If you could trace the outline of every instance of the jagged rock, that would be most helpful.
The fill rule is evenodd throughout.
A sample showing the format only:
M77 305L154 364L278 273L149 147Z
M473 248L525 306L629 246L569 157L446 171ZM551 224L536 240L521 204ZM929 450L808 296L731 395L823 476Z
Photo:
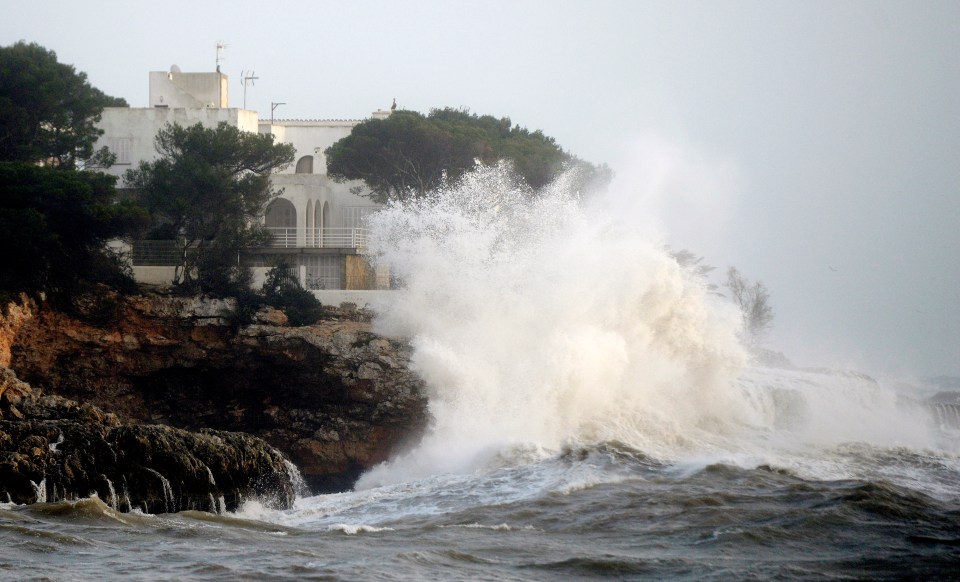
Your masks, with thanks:
M5 402L12 406L20 404L24 397L32 393L32 389L29 384L20 380L11 369L0 367L0 402ZM3 409L0 407L0 419L2 419Z
M305 327L286 327L261 322L238 328L231 324L230 301L140 296L121 300L114 320L93 325L42 306L22 325L11 343L11 366L20 377L52 392L115 413L124 420L167 425L192 430L207 428L248 433L260 437L289 457L301 470L308 485L315 493L349 489L362 471L385 460L400 447L418 437L428 419L422 381L408 369L410 348L404 341L372 334L368 313L331 309L332 320Z
M9 387L0 397L0 498L19 503L70 499L95 494L119 510L141 509L152 514L192 509L218 511L235 509L244 499L256 498L273 507L288 508L294 499L293 483L283 456L260 439L244 434L216 431L191 432L166 426L123 424L117 416L86 403L80 404L59 396L45 396L19 380L8 369L1 369L0 377Z
M257 312L254 317L254 321L259 324L278 326L284 326L288 325L288 317L283 311L270 307L264 307Z
M236 301L230 298L224 299L199 296L195 297L140 296L120 299L125 303L125 307L129 307L148 317L176 319L188 325L204 326L209 325L227 325L236 309Z
M11 346L21 327L32 318L37 304L22 293L18 301L8 303L0 306L0 343L0 367L9 367L11 359Z

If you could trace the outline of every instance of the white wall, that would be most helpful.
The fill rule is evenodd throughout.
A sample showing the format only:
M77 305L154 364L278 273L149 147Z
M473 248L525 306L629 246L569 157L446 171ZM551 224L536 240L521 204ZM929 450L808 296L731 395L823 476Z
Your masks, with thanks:
M347 206L373 207L378 206L367 198L351 193L349 188L363 184L359 182L338 183L327 178L322 150L349 134L356 121L339 120L323 121L286 121L273 124L259 122L258 112L238 109L194 108L106 108L98 125L104 132L97 144L98 148L105 145L118 156L118 162L106 172L121 177L127 169L134 168L139 161L152 161L159 157L153 145L157 132L169 123L177 123L185 127L199 123L207 127L214 127L222 121L246 131L273 133L277 141L293 144L297 151L297 159L304 155L314 155L314 174L294 174L296 162L271 177L274 187L283 190L282 197L293 203L297 213L298 245L306 245L306 228L320 228L320 220L313 221L313 209L328 204L328 227L339 228L343 226L343 208Z
M283 189L281 197L292 202L296 210L296 224L298 231L298 246L306 246L306 228L320 228L319 217L315 223L310 220L308 209L321 208L325 202L329 205L328 214L329 222L324 226L328 228L343 228L343 208L348 206L379 207L376 203L365 197L359 196L350 192L351 187L362 185L362 182L356 181L338 183L330 179L326 175L312 174L275 174L270 178L275 189Z
M272 124L268 121L261 121L259 128L260 133L272 133L278 141L294 145L296 152L295 162L281 172L272 176L274 188L283 189L282 197L292 202L296 210L297 244L302 247L308 244L307 230L321 227L320 215L324 204L328 205L328 222L322 226L329 228L343 228L343 207L379 207L368 198L351 193L350 188L364 185L359 180L340 184L326 177L326 161L323 151L341 139L348 136L353 128L361 120L275 120ZM313 174L295 174L296 162L305 156L313 156Z
M229 107L228 98L228 79L226 75L218 72L201 73L172 72L149 72L149 104L153 107L188 108L225 108Z
M168 123L176 123L185 127L200 123L205 127L215 127L221 122L225 122L242 130L256 133L259 119L258 112L239 109L196 108L125 108L104 108L98 127L104 131L95 148L106 146L118 157L117 163L105 171L110 175L122 176L126 170L134 167L141 161L152 161L158 157L154 144L156 134Z
M314 156L313 173L318 174L326 174L326 161L323 151L341 139L349 135L352 129L361 120L277 120L272 124L268 121L261 121L259 128L260 133L271 133L280 141L294 145L297 151L295 162L282 173L295 173L296 161L305 156Z
M175 276L176 267L172 266L133 266L133 275L136 280L141 283L163 286L170 286Z
M395 300L398 291L386 290L321 290L312 292L323 305L339 306L345 303L352 303L359 308L366 308L382 312L387 311L391 301Z

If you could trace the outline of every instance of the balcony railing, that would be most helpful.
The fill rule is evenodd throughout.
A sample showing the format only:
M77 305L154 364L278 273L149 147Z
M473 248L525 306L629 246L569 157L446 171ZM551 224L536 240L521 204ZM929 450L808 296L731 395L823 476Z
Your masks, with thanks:
M266 229L271 236L270 242L267 244L271 247L277 247L284 248L297 247L297 228L273 227L266 227Z
M269 246L276 248L289 248L303 246L313 248L347 248L362 249L366 246L368 235L367 229L359 228L323 228L305 229L304 245L298 244L298 228L274 227L265 227L272 237Z

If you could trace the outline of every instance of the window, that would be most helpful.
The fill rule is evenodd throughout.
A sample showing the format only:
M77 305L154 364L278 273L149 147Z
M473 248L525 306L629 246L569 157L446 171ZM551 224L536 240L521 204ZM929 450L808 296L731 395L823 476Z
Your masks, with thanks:
M265 225L268 227L274 227L295 228L297 219L295 206L288 200L279 197L268 206L265 215Z
M349 206L343 208L343 228L366 228L365 218L380 209L378 207L370 206Z
M302 258L302 263L306 268L306 288L310 290L335 289L341 289L341 267L342 257L335 255L304 255Z
M295 173L300 174L313 174L313 156L302 156L298 161L296 165Z
M131 160L132 138L113 138L108 145L109 150L116 156L116 160L115 164L132 164Z

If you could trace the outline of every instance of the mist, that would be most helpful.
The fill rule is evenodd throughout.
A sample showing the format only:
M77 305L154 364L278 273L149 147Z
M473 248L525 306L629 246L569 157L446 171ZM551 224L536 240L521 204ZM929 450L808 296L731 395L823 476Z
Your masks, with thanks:
M688 248L722 271L731 264L768 287L777 316L768 343L800 365L841 367L899 376L960 375L960 103L960 4L948 1L736 2L490 2L467 4L428 1L383 3L288 2L266 11L259 3L234 3L235 11L173 0L160 10L127 2L102 2L94 12L84 5L10 2L0 26L0 42L37 41L88 74L93 85L138 107L147 105L147 73L177 64L185 71L213 70L216 42L227 42L223 71L230 76L232 105L240 104L240 71L255 71L260 80L248 92L248 106L267 116L272 102L283 102L276 115L291 118L363 118L397 100L399 106L424 112L433 107L466 107L476 113L503 116L554 137L567 150L593 163L608 162L618 175L613 186L623 204L649 210L640 220L673 248ZM649 193L635 187L653 167L669 174L668 186Z

